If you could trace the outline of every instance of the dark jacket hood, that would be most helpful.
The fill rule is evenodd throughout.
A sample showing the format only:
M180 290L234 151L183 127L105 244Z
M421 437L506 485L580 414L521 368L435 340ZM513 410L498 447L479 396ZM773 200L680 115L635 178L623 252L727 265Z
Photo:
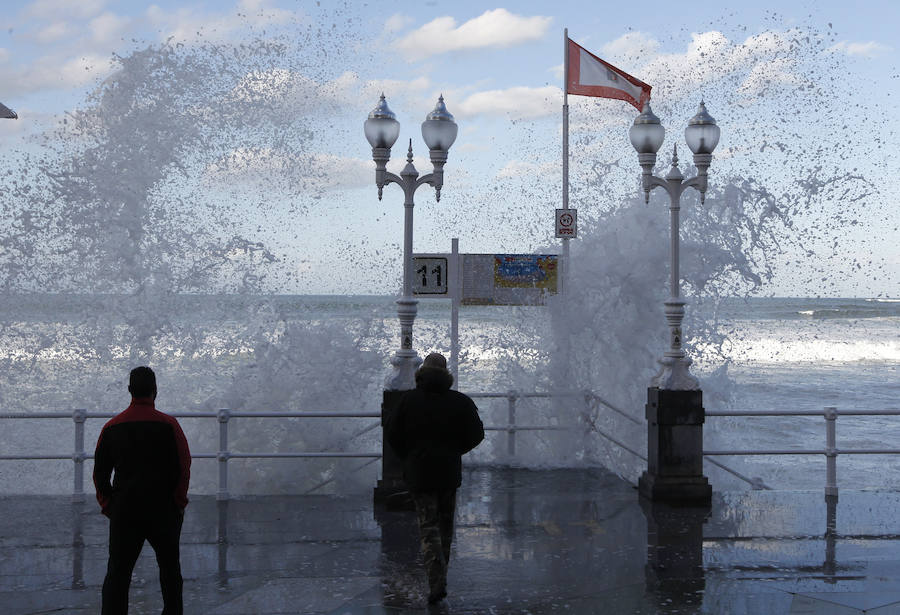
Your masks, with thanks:
M452 375L448 370L436 367L420 367L415 374L415 379L417 388L429 391L440 391L449 390L452 385L454 380Z

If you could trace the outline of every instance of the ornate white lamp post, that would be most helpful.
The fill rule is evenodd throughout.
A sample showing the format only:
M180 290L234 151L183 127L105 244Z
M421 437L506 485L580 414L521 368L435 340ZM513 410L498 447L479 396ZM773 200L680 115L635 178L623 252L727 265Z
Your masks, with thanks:
M657 152L663 143L665 131L647 103L629 131L630 140L637 152L642 171L642 185L647 203L651 189L662 187L670 196L670 258L671 262L669 298L664 302L666 318L670 331L670 346L660 361L661 369L649 386L646 413L648 424L648 468L639 479L640 494L653 500L708 506L711 498L711 488L703 472L703 441L702 428L705 417L699 381L690 372L691 359L684 353L682 327L685 302L680 295L679 256L679 219L681 194L690 186L698 190L703 204L707 187L707 172L720 135L719 128L702 101L697 114L691 118L685 131L685 138L694 155L694 163L699 171L695 177L686 180L678 168L677 145L674 149L672 167L664 179L653 175Z
M378 104L365 122L365 135L372 147L372 153L376 166L376 183L380 201L385 184L396 183L403 189L405 200L403 267L403 286L402 297L397 300L401 332L401 344L391 360L394 370L386 382L385 390L408 390L414 388L414 373L421 361L412 347L412 330L417 311L418 301L412 297L412 255L414 194L419 187L426 184L434 186L438 202L443 183L443 167L447 160L449 149L456 139L458 128L452 116L447 110L442 95L421 126L422 136L430 151L430 158L434 168L433 172L420 177L413 164L412 139L410 139L406 165L399 176L386 170L391 148L399 134L399 124L382 94Z
M416 317L418 300L413 297L413 224L414 194L420 186L427 184L433 187L439 202L443 181L443 168L448 158L449 149L456 139L458 128L441 95L435 107L427 116L421 127L422 136L429 149L433 172L420 176L413 163L412 142L410 138L406 164L399 176L386 170L391 148L399 136L399 124L382 94L378 104L365 121L365 135L372 148L372 155L376 165L376 183L380 201L385 184L396 183L404 190L403 292L397 302L401 333L400 347L391 358L393 371L386 380L382 408L382 419L395 408L402 392L415 388L414 374L421 360L412 346L413 323ZM377 501L404 490L401 466L393 452L385 442L384 447L382 478L374 493Z
M644 110L635 120L629 132L630 139L637 152L642 170L642 183L645 196L645 202L649 202L650 191L659 186L669 194L671 227L670 232L670 297L664 302L666 317L670 331L670 347L661 360L662 369L653 381L653 386L668 390L699 390L699 381L688 371L692 360L686 356L682 346L683 337L681 325L684 315L685 302L680 295L679 258L679 219L681 194L689 187L698 189L703 204L707 187L707 172L712 159L712 153L719 141L720 130L701 101L697 114L689 120L689 124L685 131L685 138L694 155L694 162L699 174L686 181L678 168L677 145L675 146L671 171L662 179L652 174L656 159L656 153L662 144L666 132L658 119L652 112L649 103L644 106Z

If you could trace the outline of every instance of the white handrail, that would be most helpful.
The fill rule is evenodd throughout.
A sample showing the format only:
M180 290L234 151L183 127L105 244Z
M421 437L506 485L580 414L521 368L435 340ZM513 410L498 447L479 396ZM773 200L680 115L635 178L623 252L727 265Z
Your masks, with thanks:
M706 411L706 417L824 416L826 420L826 447L822 449L785 449L705 450L704 455L708 461L758 488L768 488L759 478L749 479L714 459L723 456L808 455L825 455L827 467L826 494L837 495L836 462L838 455L851 454L900 454L900 448L858 449L840 449L836 447L834 434L837 415L854 416L900 416L900 409L873 410L841 410L827 408L823 411L802 410ZM172 416L179 418L217 418L220 425L219 451L212 453L192 453L193 459L217 459L219 467L217 499L228 499L228 460L236 459L368 458L374 460L381 457L380 452L341 452L337 451L232 453L228 449L228 424L232 418L381 418L381 412L267 411L234 411L223 409L218 411L172 412ZM561 397L583 398L586 410L581 417L589 422L591 429L617 446L643 460L645 456L598 427L589 415L593 404L599 404L638 425L644 424L591 391L521 392L513 390L506 392L476 392L468 395L475 399L508 399L508 421L506 425L486 426L485 431L507 431L507 454L511 457L516 455L516 433L522 431L561 431L571 428L549 425L516 425L517 403L518 399L545 399ZM73 501L84 501L84 461L94 457L84 450L84 424L87 419L109 419L116 413L89 412L83 409L77 409L69 413L55 412L33 414L19 413L0 413L0 419L46 419L71 418L75 425L75 445L73 454L0 455L0 461L45 460L72 460L75 465L74 472ZM375 423L353 435L351 439L379 425Z
M215 418L219 424L219 450L214 453L192 453L192 459L215 459L218 463L218 479L217 500L229 499L228 484L228 460L233 459L308 459L367 458L374 460L382 457L381 452L346 452L336 451L292 452L256 452L238 453L229 451L228 424L233 418L381 418L381 412L372 411L360 412L335 412L313 411L294 412L282 411L233 411L227 408L216 411L173 412L168 414L180 419ZM0 461L47 460L72 460L75 465L74 472L72 502L85 502L84 483L84 461L93 459L93 455L85 452L84 425L87 419L109 419L117 414L108 412L89 412L84 409L77 409L70 412L24 413L0 413L0 419L38 420L67 418L73 420L75 426L74 443L74 452L69 455L60 454L0 455ZM526 393L511 391L503 393L480 392L468 394L474 398L507 398L509 402L508 424L500 426L486 426L485 431L504 431L508 432L507 449L510 456L515 455L515 434L520 431L552 431L565 430L570 428L550 425L516 425L516 403L519 398L583 397L587 403L594 399L620 412L589 391L532 392ZM369 431L380 423L375 423L353 435L350 439Z
M900 448L843 449L836 446L836 424L838 416L900 416L900 409L868 410L839 410L834 407L826 407L822 410L771 410L749 411L706 411L706 417L731 417L796 416L800 417L823 416L826 422L825 447L821 449L754 449L732 450L704 450L704 456L751 456L774 455L824 455L826 459L826 474L825 495L838 497L836 473L836 464L838 455L861 454L883 454L887 455L900 454Z

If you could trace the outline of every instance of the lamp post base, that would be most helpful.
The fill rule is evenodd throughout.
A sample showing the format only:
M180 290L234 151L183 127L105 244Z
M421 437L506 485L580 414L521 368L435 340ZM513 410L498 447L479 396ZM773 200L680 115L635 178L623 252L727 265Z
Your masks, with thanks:
M415 388L415 372L422 363L422 359L415 351L409 350L398 350L391 358L392 371L386 378L384 384L385 392L394 391L403 391L410 390Z
M382 462L382 478L378 480L373 496L374 505L389 510L414 510L414 505L403 477L402 461L393 450L383 435ZM393 371L386 379L381 408L381 424L383 429L398 406L403 395L408 391L415 388L415 373L422 361L416 352L410 349L399 349L391 359Z
M648 425L648 468L639 479L639 494L649 500L684 506L710 506L712 490L707 478L703 474L703 424L705 419L701 390L671 390L649 387L646 414Z
M382 477L378 481L373 493L373 502L376 507L381 507L391 510L412 510L414 507L403 477L403 463L383 436L382 453ZM397 408L402 397L407 392L404 390L384 390L383 395L383 400L381 408L381 422L383 430L393 413Z
M684 356L678 357L673 357L667 356L659 361L660 365L660 372L653 378L652 383L653 387L663 390L678 391L684 390L688 391L700 389L699 380L688 371L693 360Z

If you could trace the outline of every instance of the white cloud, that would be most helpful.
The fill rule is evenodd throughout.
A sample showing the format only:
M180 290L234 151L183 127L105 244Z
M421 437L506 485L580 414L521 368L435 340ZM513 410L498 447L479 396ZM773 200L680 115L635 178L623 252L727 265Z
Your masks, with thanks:
M554 86L544 86L539 88L521 87L515 87L503 90L493 90L474 93L457 105L454 113L461 117L479 115L500 115L507 116L513 119L531 119L558 113L561 107L562 95L561 88Z
M841 41L828 49L827 51L844 53L851 56L861 56L871 58L878 56L882 54L891 52L894 48L874 41L864 42L853 42Z
M407 27L413 23L413 18L402 14L394 14L385 21L384 29L386 33L392 33L397 32Z
M804 77L797 64L799 39L807 40L806 34L798 30L768 31L749 37L742 42L732 42L719 31L694 33L684 53L664 54L659 53L633 66L619 66L624 70L654 86L653 97L679 98L703 89L705 85L726 78L739 79L734 87L747 96L761 94L768 85L802 84ZM646 44L651 47L654 41L648 40Z
M174 12L165 10L156 5L151 5L145 12L146 19L160 31L160 40L191 41L201 39L206 42L224 41L237 31L249 28L263 28L285 24L296 18L296 12L272 7L269 0L245 0L238 4L238 11L218 15L200 12L194 9L182 8Z
M794 44L794 40L798 38L802 34L799 30L793 29L782 32L776 31L766 31L756 35L747 38L739 47L738 54L739 58L758 56L768 56L784 54L788 54L791 50ZM727 44L727 40L722 36L722 38Z
M677 81L695 87L698 82L705 80L713 80L732 73L752 70L757 63L783 59L791 63L795 57L799 39L807 36L800 30L768 31L749 37L742 42L732 42L723 33L714 30L701 33L692 33L691 40L684 53L666 54L658 54L650 59L642 70L650 73L658 79L666 75L677 75Z
M89 84L108 73L112 66L110 57L93 54L86 54L63 60L56 57L48 57L42 58L31 65L19 70L2 71L2 78L15 80L17 93L24 93L47 89L79 87Z
M396 44L401 50L427 56L453 51L494 47L503 48L542 38L552 22L552 18L543 16L525 17L511 13L505 9L499 8L487 11L481 15L459 25L453 17L439 17L399 39Z
M724 74L734 70L734 48L723 34L717 30L703 33L692 33L692 38L685 52L680 54L658 54L642 67L636 77L652 85L663 84L677 91L689 91L697 89L698 85L707 79L714 78L716 74ZM635 68L630 67L619 67L633 75ZM677 75L677 79L672 78Z
M654 109L665 123L687 118L694 113L700 98L705 98L712 116L725 123L744 122L752 107L780 102L795 95L808 95L815 91L818 74L814 68L829 44L812 32L795 28L771 30L733 41L717 30L693 33L689 42L678 52L664 54L656 41L642 34L626 35L607 45L597 45L598 55L653 86ZM637 111L623 102L575 96L570 98L570 134L578 134L587 144L598 143L597 136L611 130L626 131ZM727 143L729 148L737 146L734 138ZM722 158L728 155L721 149L717 155Z
M23 46L36 43L38 47L32 52L18 52L11 57L13 61L0 64L0 82L14 82L18 93L24 94L36 91L83 87L110 72L112 53L121 46L121 39L129 28L132 20L104 10L105 0L38 0L29 4L20 12L12 26Z
M87 54L80 57L71 59L63 64L60 71L60 76L64 84L68 86L80 86L91 82L108 73L112 66L112 61L110 57L96 54Z
M629 32L612 41L602 46L602 56L604 59L617 58L638 59L656 56L660 45L658 41L647 34L640 32Z
M559 81L562 81L564 76L564 63L560 63L560 64L553 66L548 69Z
M97 43L102 43L111 41L122 36L128 29L132 22L132 20L126 17L120 17L110 12L106 12L90 20L89 27L93 40Z
M768 93L771 87L777 88L781 86L798 84L801 80L791 71L794 63L782 57L768 61L762 61L755 64L749 74L740 87L740 91L745 95L754 97Z
M65 37L69 30L67 24L64 22L54 22L35 33L34 37L37 42L41 44L46 44L55 42Z
M421 76L407 81L393 80L375 80L367 81L361 85L355 96L363 98L363 105L373 108L378 101L381 94L384 93L389 101L393 99L410 95L419 97L434 87L431 81L427 76ZM431 101L432 106L436 98Z
M660 53L660 42L641 32L628 33L599 48L601 57L626 58L621 68L654 86L654 99L660 100L660 104L672 104L688 96L692 98L714 89L724 88L737 93L746 101L780 94L780 90L806 87L809 80L800 64L817 52L816 41L797 28L781 31L766 31L739 41L731 41L721 32L715 30L692 34L689 42L681 53ZM554 86L518 87L471 92L463 98L454 97L451 111L459 118L481 115L491 115L519 119L531 119L556 116L560 113L561 89ZM572 131L595 132L603 128L627 124L635 110L620 102L580 97L570 97ZM422 91L427 90L429 84L423 82ZM372 95L377 96L376 88L370 88ZM561 65L554 68L561 74Z

